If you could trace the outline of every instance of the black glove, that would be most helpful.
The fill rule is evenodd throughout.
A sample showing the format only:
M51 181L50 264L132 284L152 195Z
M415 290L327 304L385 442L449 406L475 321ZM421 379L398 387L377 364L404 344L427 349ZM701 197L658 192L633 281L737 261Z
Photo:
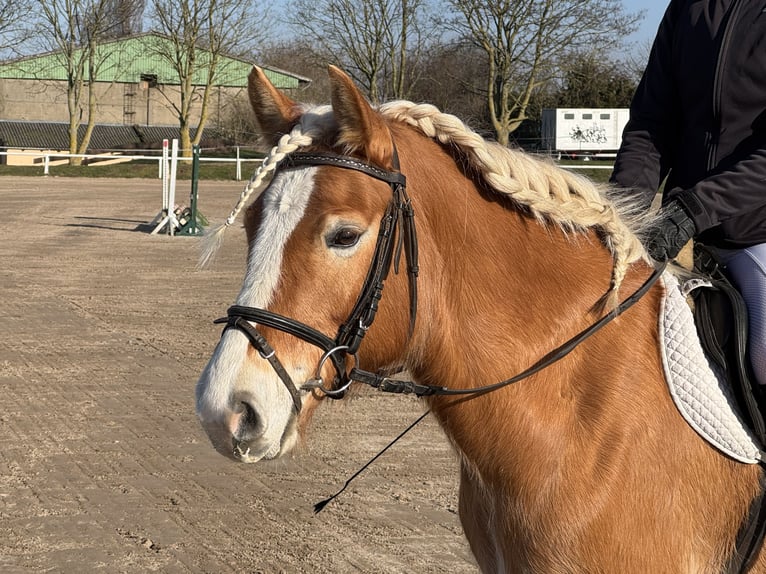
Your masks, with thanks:
M679 201L675 200L670 202L660 210L657 220L648 231L645 247L651 257L657 261L666 261L675 258L683 247L696 233L696 226Z

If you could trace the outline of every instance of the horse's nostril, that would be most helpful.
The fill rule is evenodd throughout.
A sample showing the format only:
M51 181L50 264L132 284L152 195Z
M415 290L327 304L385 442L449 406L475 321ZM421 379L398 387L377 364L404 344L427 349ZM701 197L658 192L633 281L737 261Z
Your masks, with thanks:
M238 406L238 410L241 414L237 431L237 438L244 441L253 439L260 435L262 431L261 427L262 423L260 418L256 413L252 406L245 402L241 402Z
M234 409L235 415L238 419L236 430L232 436L232 445L235 458L244 459L250 454L251 446L251 442L259 438L263 431L263 426L261 418L257 415L253 407L246 402L242 401L237 403Z

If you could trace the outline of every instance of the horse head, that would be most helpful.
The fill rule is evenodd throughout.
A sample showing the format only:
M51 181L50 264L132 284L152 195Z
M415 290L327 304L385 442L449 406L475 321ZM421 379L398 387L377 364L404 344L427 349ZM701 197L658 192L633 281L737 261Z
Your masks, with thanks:
M390 303L407 294L407 280L392 275L384 300L378 304L375 281L385 281L387 270L378 278L369 278L371 268L390 265L398 229L385 214L398 218L397 209L401 207L404 178L399 175L394 141L386 121L374 111L348 77L337 68L330 68L333 107L304 108L274 88L261 70L254 69L249 78L249 97L261 129L275 147L269 159L278 165L269 186L247 207L244 219L249 249L245 279L235 305L230 311L226 329L197 384L197 412L214 445L221 452L244 462L275 458L290 451L319 400L338 391L350 366L360 360L373 369L396 362L408 340L407 306ZM379 236L386 233L388 249L381 251ZM372 341L359 350L361 337Z

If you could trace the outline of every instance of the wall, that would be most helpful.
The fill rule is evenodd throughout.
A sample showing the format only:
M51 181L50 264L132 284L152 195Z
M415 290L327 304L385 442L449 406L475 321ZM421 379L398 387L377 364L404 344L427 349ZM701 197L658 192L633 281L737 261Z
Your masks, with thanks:
M97 99L97 123L134 125L178 125L178 119L172 104L180 106L180 94L178 86L166 85L150 88L140 84L108 83L98 83L96 87ZM69 121L65 82L32 80L0 79L0 119L9 120L44 121ZM215 88L210 102L208 126L219 124L219 118L225 115L234 98L244 93L244 88ZM198 123L202 90L198 90L192 109L192 127ZM82 121L87 121L87 92L81 105Z

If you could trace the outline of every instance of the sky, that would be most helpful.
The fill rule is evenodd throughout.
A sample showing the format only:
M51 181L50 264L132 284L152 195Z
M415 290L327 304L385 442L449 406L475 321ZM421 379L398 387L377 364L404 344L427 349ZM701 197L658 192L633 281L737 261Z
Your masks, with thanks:
M623 5L628 12L637 12L645 9L645 16L641 23L638 31L629 37L629 41L643 43L652 41L669 2L669 0L623 0Z

